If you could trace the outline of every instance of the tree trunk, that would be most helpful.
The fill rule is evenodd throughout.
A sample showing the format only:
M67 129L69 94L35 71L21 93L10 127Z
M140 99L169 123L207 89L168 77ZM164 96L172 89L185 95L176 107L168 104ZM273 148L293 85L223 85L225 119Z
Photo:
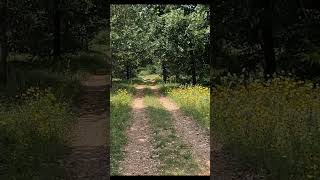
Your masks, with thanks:
M276 68L275 55L273 42L272 27L272 18L273 4L272 0L264 0L263 23L262 21L262 47L264 52L265 62L265 75L270 74L268 75L272 75L275 72Z
M128 64L127 63L126 70L126 79L129 80L130 78L130 68Z
M8 50L7 45L7 37L4 37L3 40L3 41L0 45L0 50L1 60L0 64L1 70L0 69L1 84L6 85L7 81L8 68L7 63ZM3 35L5 36L7 35Z
M176 82L180 82L180 78L178 73L176 73L175 76Z
M88 51L89 51L89 39L87 34L86 33L85 40L85 50Z
M194 56L192 56L192 84L195 85L196 85L197 81L196 76L196 62Z
M163 75L163 79L164 83L167 83L167 73L166 64L165 66L164 62L162 62L162 67Z
M60 60L61 49L60 44L61 44L60 31L61 27L60 26L61 21L59 7L59 0L54 0L53 3L53 11L54 9L53 16L54 29L53 32L53 55L55 63Z
M0 27L1 28L1 32L0 36L2 36L0 40L0 83L4 85L8 84L7 83L8 68L7 64L8 50L8 46L7 27L7 11L8 1L6 0L4 0L3 4L2 11L1 15L3 19Z

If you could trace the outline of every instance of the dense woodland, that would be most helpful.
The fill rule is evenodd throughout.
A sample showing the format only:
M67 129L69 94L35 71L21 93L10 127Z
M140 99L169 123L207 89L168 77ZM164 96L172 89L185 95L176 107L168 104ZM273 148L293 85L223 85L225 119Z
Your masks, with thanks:
M106 29L108 25L107 20L107 8L106 3L99 1L59 1L61 0L45 1L41 0L35 1L6 1L1 1L1 84L12 81L10 79L14 69L13 64L18 62L14 60L22 60L18 63L35 64L42 66L46 66L55 71L59 71L66 68L70 65L68 59L67 55L74 54L80 51L87 51L92 50L89 48L93 43L107 46L107 42L92 42L92 40L97 34ZM99 41L106 41L106 37L100 37ZM99 51L105 53L106 48Z
M209 10L209 6L201 5L140 5L123 5L119 6L115 5L112 9L111 28L111 43L113 59L113 76L117 78L129 79L137 76L142 67L147 67L153 73L162 75L163 81L166 82L171 79L177 82L197 84L198 83L209 83L209 37L210 31Z
M49 177L63 179L63 167L57 162L69 153L67 140L79 106L78 97L82 94L81 81L85 79L89 73L94 73L98 71L110 71L108 64L108 55L109 48L108 44L109 16L108 11L109 7L107 1L93 0L54 0L50 1L44 0L0 0L0 7L0 131L0 179L45 179Z
M291 73L303 79L308 79L319 80L319 74L319 10L316 1L308 0L310 1L275 1L253 1L249 0L236 2L232 1L216 1L212 8L212 19L214 28L212 32L213 48L213 58L214 78L220 74L233 73L239 74L243 73L248 75L262 73L271 75L285 70L286 74Z

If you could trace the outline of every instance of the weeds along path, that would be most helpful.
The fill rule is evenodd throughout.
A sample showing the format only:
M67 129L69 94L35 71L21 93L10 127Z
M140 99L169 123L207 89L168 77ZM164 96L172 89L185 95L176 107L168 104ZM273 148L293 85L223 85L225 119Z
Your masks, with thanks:
M71 155L66 159L65 166L67 177L66 179L88 179L93 180L98 179L100 180L109 179L107 172L109 162L107 156L107 148L106 144L107 140L107 133L106 105L107 75L91 75L83 84L84 90L83 94L80 98L80 105L79 116L72 130L71 145Z
M154 154L153 156L154 149L151 142L152 141L151 137L151 133L149 122L149 118L147 115L145 107L143 103L144 89L145 87L142 85L138 85L136 88L136 94L133 101L132 108L132 118L131 127L127 130L128 143L125 147L125 156L124 161L120 162L120 166L119 170L121 174L126 175L157 175L158 171L159 161L155 159Z
M210 175L210 153L209 132L208 132L200 127L198 125L191 117L185 116L178 106L172 101L167 97L160 95L157 86L151 86L153 93L158 97L160 102L165 109L170 112L172 117L175 130L177 134L182 140L186 144L189 146L192 151L194 158L200 166L201 171L199 175Z

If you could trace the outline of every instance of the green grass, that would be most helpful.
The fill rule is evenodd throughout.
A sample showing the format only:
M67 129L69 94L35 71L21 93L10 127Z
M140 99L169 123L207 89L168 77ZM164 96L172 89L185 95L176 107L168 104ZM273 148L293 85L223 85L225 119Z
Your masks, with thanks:
M178 83L160 83L158 84L159 92L165 95L169 95L168 94L172 89L179 88L180 86L180 84Z
M96 56L81 54L76 57L70 57L70 64L59 71L51 71L48 59L35 58L35 62L21 61L12 59L9 64L9 79L8 84L4 87L0 87L0 179L42 179L59 178L63 177L63 170L58 163L59 159L68 154L69 146L67 142L69 131L79 105L78 100L82 90L80 81L84 79L87 74L97 67L103 64L102 59L95 61ZM89 64L92 64L87 68L85 67ZM25 58L21 55L20 59Z
M126 90L124 89L117 89L119 90L113 92L111 95L111 121L110 125L111 135L111 175L120 175L119 172L119 163L124 157L123 148L127 141L126 132L126 130L128 127L131 116L130 111L131 113L132 94Z
M24 100L18 105L13 106L10 108L0 108L0 179L38 179L60 177L64 174L58 163L58 159L61 159L66 153L68 149L67 139L69 134L69 130L73 121L74 117L71 110L67 104L58 101L54 94L47 90L45 91L33 90L28 94L23 96Z
M151 96L153 93L151 88L150 87L146 87L145 89L144 87L144 92L145 96Z
M199 169L198 165L193 158L190 150L177 136L173 126L171 117L170 113L163 108L158 100L153 96L147 96L144 98L144 102L147 107L147 111L149 115L151 122L151 126L154 133L153 135L155 147L155 153L159 153L159 158L162 163L161 172L162 175L195 175Z
M191 116L203 127L207 129L209 129L210 125L210 93L209 88L208 88L201 86L177 86L177 84L169 84L167 85L160 85L160 92L167 95L168 96L172 99L180 106L181 110L187 114L187 115Z
M81 93L81 88L80 81L84 76L77 74L52 72L41 69L27 70L23 71L18 71L14 79L9 81L7 87L2 87L0 91L0 151L0 179L37 179L62 177L64 173L57 160L68 154L69 145L66 141L70 127L75 115L78 98Z
M160 75L156 74L145 74L147 75L142 75L140 76L143 80L148 81L154 81L152 80L157 81L161 81L161 79Z
M128 93L133 94L135 94L135 83L132 83L128 81L124 80L116 80L118 81L113 81L112 83L111 94L114 93L116 93L118 90L122 89L126 89L127 92L128 90Z

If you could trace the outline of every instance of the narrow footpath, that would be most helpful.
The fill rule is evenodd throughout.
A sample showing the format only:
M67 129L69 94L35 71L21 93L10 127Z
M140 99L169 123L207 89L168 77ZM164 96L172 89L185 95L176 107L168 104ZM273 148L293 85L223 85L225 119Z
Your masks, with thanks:
M107 100L106 96L107 84L107 75L92 75L83 83L84 91L80 99L80 105L79 116L72 130L72 135L70 139L71 147L72 151L69 157L65 160L64 164L66 172L66 179L97 180L102 180L109 179L108 168L109 162L107 152L107 125L106 104Z

